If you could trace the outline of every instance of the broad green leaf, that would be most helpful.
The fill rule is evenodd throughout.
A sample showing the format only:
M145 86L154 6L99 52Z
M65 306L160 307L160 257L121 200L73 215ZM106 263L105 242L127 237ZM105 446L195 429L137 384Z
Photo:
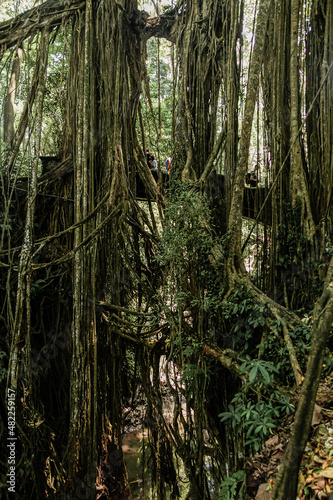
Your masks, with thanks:
M256 377L258 368L258 367L257 363L251 370L249 376L249 381L250 383L253 382Z
M270 382L270 377L267 371L264 367L264 366L259 365L259 367L260 371L263 376L263 379L264 377L266 383L269 384Z

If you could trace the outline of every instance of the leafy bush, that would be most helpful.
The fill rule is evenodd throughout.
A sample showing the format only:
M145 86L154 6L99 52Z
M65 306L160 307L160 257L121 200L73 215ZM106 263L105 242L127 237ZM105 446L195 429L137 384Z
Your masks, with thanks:
M228 333L224 334L224 341L226 346L242 352L254 355L261 337L262 331L266 322L266 318L269 314L267 307L259 305L252 297L245 285L243 287L235 291L226 299L217 295L211 297L211 306L214 313L220 315L223 326L223 330Z
M219 414L221 422L229 422L234 430L245 432L246 444L255 451L258 451L260 447L283 416L293 411L294 407L289 403L288 396L278 390L271 392L271 386L274 381L274 374L279 372L278 368L268 361L246 359L241 366L241 374L249 373L248 382L243 386L241 391L236 394L228 406L228 410ZM259 388L262 399L255 401L253 394L257 394Z
M239 496L240 490L240 483L244 483L245 475L244 471L237 471L231 476L222 481L219 494L219 500L233 500L237 498L242 498Z

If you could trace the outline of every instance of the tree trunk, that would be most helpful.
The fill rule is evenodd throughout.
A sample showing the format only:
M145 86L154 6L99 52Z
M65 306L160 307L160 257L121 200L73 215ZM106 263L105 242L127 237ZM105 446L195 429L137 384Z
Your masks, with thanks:
M333 164L333 147L332 143L333 127L332 117L333 109L333 72L332 61L333 34L332 30L333 22L333 10L332 3L327 0L323 2L316 0L312 3L310 24L312 28L308 36L306 60L307 87L306 104L308 114L307 121L307 128L309 155L309 191L315 222L321 229L317 233L317 258L322 258L328 241L332 238L333 228L332 180Z
M271 0L260 0L255 37L255 41L249 73L245 106L243 125L242 127L238 162L233 183L233 192L229 217L228 226L231 233L230 249L229 252L233 256L229 258L228 270L233 274L235 270L238 270L241 264L239 252L236 250L241 248L241 239L242 217L244 190L244 181L247 171L251 132L255 107L258 96L259 82L263 58L263 54L268 16Z
M290 48L291 52L290 57L290 126L291 168L292 204L294 208L300 199L302 206L302 225L307 235L312 241L315 235L315 228L313 220L311 207L302 158L300 138L300 113L299 104L300 100L299 87L299 64L298 60L299 56L298 44L299 34L299 0L291 0L291 41Z

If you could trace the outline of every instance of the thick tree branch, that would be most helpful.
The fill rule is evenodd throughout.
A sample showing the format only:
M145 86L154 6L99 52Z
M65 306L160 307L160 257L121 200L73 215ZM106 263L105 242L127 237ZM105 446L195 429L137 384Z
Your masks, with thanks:
M141 11L138 11L135 16L132 20L132 26L137 27L142 34L142 39L145 41L152 37L164 38L173 43L176 43L177 38L178 34L176 21L177 17L176 9L166 14L163 14L157 17L148 17L146 13Z
M78 9L82 9L86 4L85 0L74 0L69 2L68 0L49 0L43 4L31 9L16 17L0 24L0 54L7 49L15 45L19 41L21 41L36 33L40 30L46 27L54 27L60 25L66 17L73 15Z
M206 344L204 344L204 353L213 357L222 363L221 364L237 377L241 377L240 370L240 366L234 358L236 353L232 352L232 357L230 354L230 349L226 349L222 351L214 349L210 347Z
M67 0L48 0L43 4L31 9L16 17L0 24L0 53L16 45L18 41L22 41L45 27L54 27L60 25L66 17L73 15L77 10L84 9L86 4L86 0L74 0L70 2ZM154 36L160 38L164 38L171 42L175 43L177 38L177 25L176 21L177 15L176 8L172 11L157 17L149 17L147 13L142 11L136 11L131 20L131 26L133 30L139 33L141 38L145 41Z

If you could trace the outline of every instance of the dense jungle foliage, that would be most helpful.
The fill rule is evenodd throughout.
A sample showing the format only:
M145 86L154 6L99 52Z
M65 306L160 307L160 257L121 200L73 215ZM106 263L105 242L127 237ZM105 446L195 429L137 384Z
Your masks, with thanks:
M310 432L319 383L332 385L333 261L333 7L330 1L266 0L141 1L136 0L4 1L0 7L1 112L0 127L0 302L1 470L1 498L110 499L133 498L122 446L129 413L143 406L142 425L148 431L143 450L152 479L142 498L232 499L256 497L260 481L253 485L248 465L289 417L293 420L289 443L269 485L272 500L310 499L310 490L301 486L299 471ZM330 476L326 474L322 490L327 498L331 489ZM150 168L147 148L157 159L158 168ZM172 156L169 174L164 162Z

